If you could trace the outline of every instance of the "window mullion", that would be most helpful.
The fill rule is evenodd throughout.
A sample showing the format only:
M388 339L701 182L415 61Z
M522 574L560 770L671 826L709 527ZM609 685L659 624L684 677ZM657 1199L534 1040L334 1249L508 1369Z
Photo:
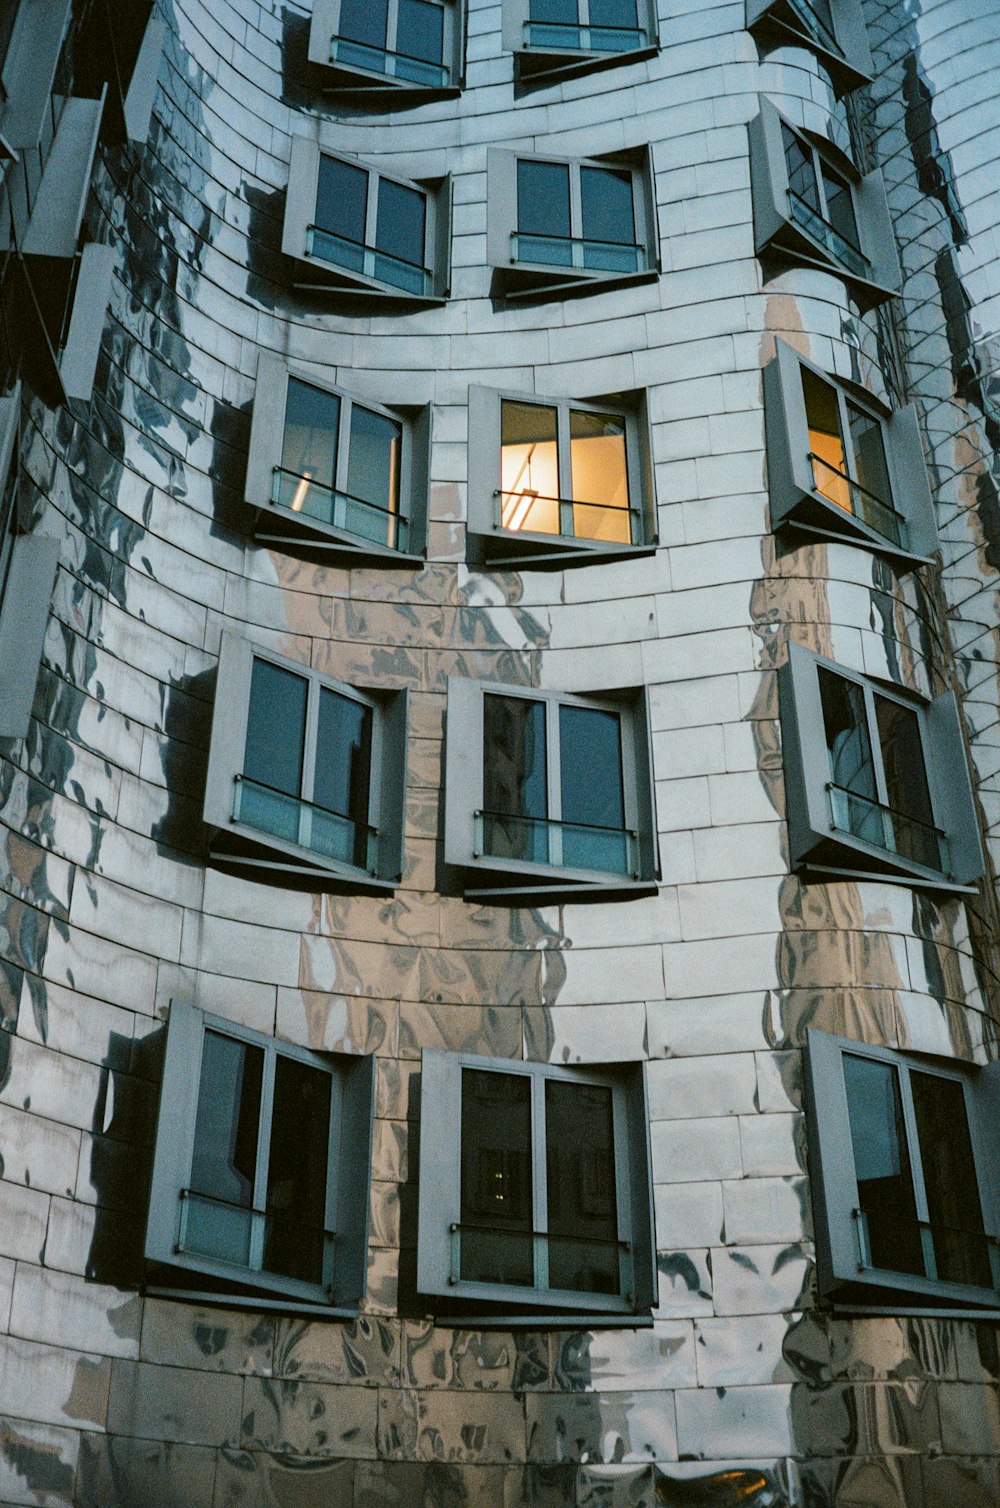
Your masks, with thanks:
M263 1079L261 1093L261 1105L257 1144L256 1172L253 1195L253 1213L251 1217L251 1230L249 1267L254 1271L262 1271L264 1262L269 1154L275 1080L276 1051L273 1044L268 1044L264 1052Z
M548 803L547 851L549 864L562 867L563 862L563 833L560 825L562 817L561 786L560 703L555 697L547 697L546 702L546 720Z
M570 219L570 235L574 238L571 244L571 257L574 268L583 265L583 248L581 243L583 238L582 209L581 164L574 162L569 165Z
M324 1223L325 1228L322 1261L323 1284L332 1298L336 1288L336 1265L337 1243L342 1234L337 1228L340 1172L339 1161L339 1150L342 1140L341 1133L343 1100L342 1083L339 1071L330 1074L330 1110L327 1158L327 1175Z
M938 1276L932 1229L929 1225L929 1213L910 1083L910 1069L905 1063L899 1063L897 1067L900 1087L900 1096L910 1167L917 1221L921 1222L919 1232L921 1248L927 1277L935 1280Z
M821 217L829 224L829 213L824 181L822 171L822 160L817 149L808 142L806 144L811 153L814 176L817 192L817 197L821 206Z
M547 1237L548 1225L547 1154L545 1118L545 1076L540 1072L533 1072L532 1077L532 1136L533 1188L532 1227L535 1234L533 1238L535 1288L546 1291L549 1286L549 1255Z
M557 406L557 482L560 534L565 537L572 537L574 532L573 528L572 489L570 422L570 406L560 402Z
M310 675L308 681L309 685L303 759L301 796L304 803L310 804L300 806L299 821L299 844L307 848L311 845L312 803L314 791L319 709L321 686L316 675Z
M888 807L888 793L884 770L880 737L875 707L874 691L866 679L862 684L869 741L872 754L873 770L875 777L878 800L883 806Z
M629 1144L628 1116L624 1093L620 1084L612 1085L612 1107L614 1142L613 1161L615 1171L617 1207L616 1212L616 1230L619 1243L618 1264L622 1295L630 1301L635 1297L635 1242L631 1222L632 1206L628 1150Z
M378 205L380 176L375 170L370 170L368 177L368 193L366 209L365 246L367 251L373 251L376 246ZM367 275L374 276L373 270L369 270L368 264L369 258L365 256L365 270Z
M852 480L856 479L856 464L846 396L839 385L834 384L844 457L845 467L847 474Z
M388 0L386 40L386 51L394 55L397 50L398 18L398 6L399 0Z
M333 502L333 523L335 527L346 528L346 506L343 498L347 488L353 399L342 394L341 399L338 433L336 468L336 474L333 480L334 495Z

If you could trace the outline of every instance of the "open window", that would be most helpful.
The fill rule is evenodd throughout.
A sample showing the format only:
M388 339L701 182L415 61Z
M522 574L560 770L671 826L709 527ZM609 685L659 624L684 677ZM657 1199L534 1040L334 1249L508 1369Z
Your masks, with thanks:
M417 1288L421 1294L447 1300L454 1315L494 1309L621 1315L649 1312L657 1293L644 1070L642 1063L582 1068L499 1060L426 1050L422 1054Z
M945 1059L896 1052L809 1030L806 1077L811 1177L816 1224L818 1272L821 1294L843 1302L885 1302L986 1307L1000 1305L1000 1265L995 1132L1000 1110L1000 1073L996 1064L980 1069Z
M510 298L538 296L559 297L571 292L588 292L654 278L658 272L656 221L647 148L592 159L542 158L495 149L488 152L487 255L494 272L494 290Z
M442 301L449 292L450 184L448 179L416 182L397 177L350 157L321 150L316 142L297 135L292 143L282 249L294 261L296 286L359 295L380 301L428 304Z
M862 177L845 153L817 133L791 126L778 112L771 101L761 97L759 114L750 126L751 174L756 250L766 266L816 266L841 276L863 309L885 301L900 288L900 270L882 177L878 169Z
M251 871L275 884L303 880L315 886L390 892L401 876L407 708L406 693L352 688L255 646L234 634L222 636L205 801L205 820L210 830L210 853L218 864Z
M939 542L914 405L891 412L858 384L831 376L808 362L779 338L774 358L765 371L765 403L768 444L768 467L772 528L788 524L818 535L854 538L904 563L927 559Z
M314 1053L207 1014L184 1002L173 1001L168 1022L144 1253L152 1282L199 1295L250 1295L272 1308L290 1305L356 1310L364 1294L374 1094L374 1057Z
M838 98L871 81L872 60L859 0L746 0L746 27L762 46L800 45L812 51L825 68Z
M966 889L984 873L982 848L955 697L951 691L927 702L846 669L792 644L779 681L790 849L793 864L807 872L864 877L874 874L932 888Z
M513 53L520 78L564 77L633 61L652 55L657 49L656 7L652 0L502 0L502 37L504 49Z
M656 887L657 856L647 711L644 694L636 691L580 696L484 683L451 676L447 685L445 859L465 872L466 894L523 899L531 895L649 892Z
M310 28L309 60L319 68L327 89L354 94L377 93L381 104L389 104L394 93L402 101L458 94L462 84L464 56L465 0L315 0Z
M617 395L601 402L545 398L469 387L468 527L470 560L478 564L504 560L521 567L581 564L647 552L655 548L655 513L649 431L644 394Z
M255 538L262 542L297 540L315 549L384 564L411 565L423 557L426 540L430 431L430 407L384 406L308 377L272 353L260 354L247 470L246 499L256 510Z
M20 459L21 392L19 384L0 398L0 738L24 738L28 732L59 555L59 542L52 538L21 533L18 502Z

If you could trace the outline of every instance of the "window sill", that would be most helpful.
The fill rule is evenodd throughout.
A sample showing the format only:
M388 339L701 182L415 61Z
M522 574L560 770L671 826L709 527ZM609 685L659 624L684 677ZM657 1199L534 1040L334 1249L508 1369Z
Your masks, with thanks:
M385 75L342 64L324 64L316 63L316 75L322 94L337 100L356 102L370 101L381 110L412 107L419 104L460 98L463 91L462 83L431 85L399 79L387 79Z
M273 505L267 509L255 508L256 520L253 534L254 542L263 546L277 545L284 550L292 543L301 553L311 552L320 554L324 560L338 556L355 563L359 562L391 567L418 569L426 563L423 555L394 549L297 513L281 506Z
M233 1308L285 1314L300 1314L314 1318L351 1320L357 1318L360 1306L339 1306L331 1304L311 1303L294 1299L284 1300L266 1298L256 1294L206 1289L175 1288L155 1283L145 1283L141 1290L146 1296L219 1308Z
M386 880L372 875L365 870L318 854L233 820L228 829L212 829L209 841L209 858L215 867L242 874L253 870L264 883L288 886L303 882L308 888L380 895L393 894L400 880Z
M420 294L389 284L366 278L361 274L353 275L348 271L303 252L292 258L295 268L292 280L293 287L302 292L321 293L361 312L370 311L372 304L386 304L413 309L443 306L447 301L447 291Z
M517 883L478 884L470 878L474 871L469 870L462 893L466 900L522 905L536 902L544 904L560 901L581 903L591 900L630 899L657 894L658 882L654 879L617 879L612 876L583 879L534 877L527 874Z
M821 270L841 279L855 298L862 311L866 312L898 296L899 291L853 272L828 252L804 230L786 217L781 228L766 245L758 248L758 255L769 277L790 267L801 266Z
M582 1330L614 1329L619 1330L652 1328L654 1322L651 1313L626 1312L610 1314L583 1311L559 1312L549 1310L503 1313L491 1312L480 1306L471 1305L467 1311L449 1313L433 1312L435 1326L443 1328L490 1330L514 1330L559 1329Z
M539 264L514 263L504 266L494 266L491 295L508 301L529 302L584 296L657 282L660 275L658 267L631 273L605 272L587 272L567 267L561 277L559 269Z
M532 533L514 533L498 529L489 533L467 532L468 563L475 568L519 569L524 568L556 568L592 565L655 555L657 548L656 541L634 545L616 544Z
M931 562L932 557L905 549L892 543L855 516L846 512L816 493L809 493L783 518L777 520L774 526L775 531L798 532L830 542L854 544L890 558L905 570L914 569Z
M903 869L868 867L858 864L848 868L807 858L792 866L803 881L821 883L831 880L845 880L884 883L957 895L977 895L980 887L949 879L915 864L911 868ZM882 851L875 850L885 864L890 857ZM845 843L845 852L850 851Z
M837 99L872 82L872 76L852 64L842 51L829 48L818 38L813 36L798 16L790 0L781 0L761 11L760 0L747 0L746 15L746 28L754 38L763 53L780 46L799 46L812 53L827 72Z
M516 82L521 90L556 84L566 80L647 60L656 56L659 51L658 43L651 43L646 46L625 52L607 53L584 52L573 49L522 48L514 53Z
M993 1290L910 1275L870 1269L861 1273L833 1280L825 1299L837 1312L862 1313L867 1309L875 1313L910 1313L923 1317L936 1308L953 1315L967 1316L970 1310L979 1309L995 1320L1000 1307L1000 1295ZM895 1303L897 1299L908 1307L904 1309Z

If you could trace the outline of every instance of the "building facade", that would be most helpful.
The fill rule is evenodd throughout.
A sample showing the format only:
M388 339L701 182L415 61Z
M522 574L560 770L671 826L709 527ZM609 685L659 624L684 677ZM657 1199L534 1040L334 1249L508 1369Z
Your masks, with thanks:
M1000 484L997 40L989 0L316 0L313 4L20 0L0 16L0 481L0 792L3 952L0 968L0 1503L371 1508L729 1508L991 1508L1000 1501L1000 988L997 981Z

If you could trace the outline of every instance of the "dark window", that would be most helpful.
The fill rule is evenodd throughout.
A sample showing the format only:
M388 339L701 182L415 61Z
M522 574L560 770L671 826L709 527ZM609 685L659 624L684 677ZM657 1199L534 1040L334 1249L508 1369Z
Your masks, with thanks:
M516 262L570 268L595 273L638 273L648 268L647 246L641 244L637 232L636 197L636 171L583 163L560 163L534 159L517 159L517 230L514 240Z
M517 250L519 259L555 265L572 266L572 260L569 167L564 164L519 160L517 166L518 198L518 225Z
M792 218L835 259L859 277L871 277L871 265L860 248L852 185L827 162L811 144L782 122L781 128L788 178L789 201Z
M428 197L425 191L324 153L319 154L315 215L307 234L307 255L400 292L423 297L431 291L432 271L426 267L428 240Z
M365 246L368 212L369 172L322 153L319 159L319 174L315 218L316 235L313 240L313 252L354 271L365 272Z
M310 48L315 61L328 62L377 77L368 83L407 84L437 90L453 82L454 35L457 22L455 5L437 0L339 0L330 16L328 4L316 11L317 25L329 46L329 57L312 49L324 46L318 34ZM330 21L337 29L330 37Z
M645 46L651 41L646 6L642 5L641 18L638 0L528 0L528 19L524 28L524 45L532 48L599 54L625 53Z

